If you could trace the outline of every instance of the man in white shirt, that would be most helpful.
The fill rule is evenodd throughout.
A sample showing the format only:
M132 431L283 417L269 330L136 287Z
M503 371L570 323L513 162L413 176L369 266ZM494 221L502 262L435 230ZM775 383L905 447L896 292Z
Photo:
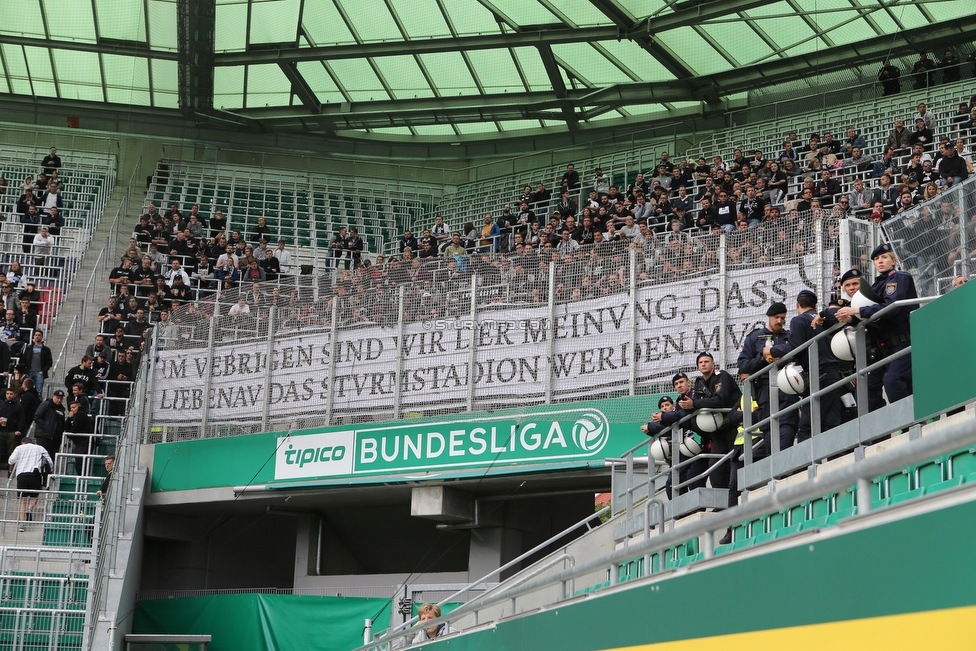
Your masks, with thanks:
M240 296L237 303L230 307L228 314L230 316L235 316L250 315L250 309L244 296Z
M53 468L53 462L47 451L42 447L34 443L33 438L25 437L11 455L8 460L9 472L17 477L17 486L20 491L20 520L19 531L24 532L26 528L26 523L32 516L32 511L36 503L42 484L41 468L46 461L49 468Z
M278 260L281 273L286 274L291 273L291 254L285 250L285 244L284 240L278 240L277 247L273 254Z
M55 241L53 236L51 235L47 226L42 226L39 232L33 236L33 253L38 257L34 259L37 266L44 266L46 257L51 255Z

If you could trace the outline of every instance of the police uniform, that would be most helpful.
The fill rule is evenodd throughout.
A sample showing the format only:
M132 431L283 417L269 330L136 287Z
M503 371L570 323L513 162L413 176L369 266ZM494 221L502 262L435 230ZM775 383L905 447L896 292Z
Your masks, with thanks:
M771 352L772 356L780 358L809 341L818 335L812 324L817 315L816 309L809 309L791 320L788 342L784 345L774 346ZM830 340L824 336L818 343L819 362L818 369L821 387L832 384L841 378L839 362L830 349ZM844 389L840 388L823 395L820 399L821 431L829 430L841 424L842 420L842 405L839 399ZM799 408L800 415L796 433L797 442L808 440L811 436L810 402ZM793 359L809 377L811 372L808 354L801 353ZM816 296L811 290L804 290L799 293L797 299L805 295L816 301ZM791 440L784 445L781 436L781 449L793 444ZM809 396L809 384L802 395Z
M738 361L739 374L751 375L770 365L763 355L764 347L783 345L788 342L789 330L774 334L767 326L748 333L741 346ZM754 423L770 417L770 401L769 382L770 374L766 374L761 381L754 383L754 398L759 406ZM779 426L781 450L787 446L784 441L792 442L795 437L799 416L797 412L793 411L781 418ZM767 455L772 448L769 438L770 426L767 424L761 428L765 444L754 452L754 459L760 459ZM782 409L798 401L798 397L779 391L778 398L778 408ZM786 313L786 306L782 303L774 303L767 311L767 316Z
M869 325L877 340L882 356L887 357L910 346L910 314L918 305L909 305L896 308ZM893 269L877 276L872 288L881 299L880 303L860 308L860 318L867 319L894 302L918 297L913 277L906 272ZM911 395L913 391L911 358L910 354L892 361L884 368L883 383L888 402L892 403ZM892 246L888 242L876 248L871 255L872 260L885 253L892 253Z
M709 378L700 377L695 380L694 387L693 410L705 408L715 409L722 408L733 408L739 403L742 393L738 385L729 373L723 370L715 370ZM710 443L711 453L723 455L731 451L737 428L729 421L714 432L700 432L703 440ZM713 488L729 488L730 464L724 463L710 474L710 483ZM717 459L708 459L708 466L714 465ZM699 357L708 354L703 352Z
M883 369L869 374L865 380L868 388L868 398L869 410L876 409L884 405L882 390ZM828 329L839 323L836 314L837 310L850 306L850 300L842 297L831 301L831 305L819 314L824 320L824 328ZM865 332L867 359L868 365L880 360L880 351L875 341L871 328L866 328ZM838 360L841 374L845 376L854 374L856 368L856 360L848 361ZM862 274L857 268L852 268L843 274L840 279L841 285L848 280L862 278ZM847 421L857 417L856 408L846 409L842 409L842 420ZM855 395L857 380L851 380L851 393ZM851 325L855 325L861 320L857 317L852 317Z
M669 412L661 411L661 423L647 422L647 436L656 436L679 421L686 416L687 412L676 403L686 397L693 398L693 390L686 394L679 394L677 400L673 401L674 409ZM684 483L689 478L702 473L707 469L707 465L702 465L698 460L679 468L679 483ZM667 476L665 488L668 498L672 499L672 477L670 471ZM679 494L694 488L703 487L705 483L704 479L689 485L680 489ZM665 401L671 401L670 397L664 396L659 399L658 408L662 407ZM670 434L661 438L666 445L671 446ZM688 377L681 373L677 373L672 379L672 384L680 377ZM678 453L678 464L687 458ZM703 445L703 450L707 447Z

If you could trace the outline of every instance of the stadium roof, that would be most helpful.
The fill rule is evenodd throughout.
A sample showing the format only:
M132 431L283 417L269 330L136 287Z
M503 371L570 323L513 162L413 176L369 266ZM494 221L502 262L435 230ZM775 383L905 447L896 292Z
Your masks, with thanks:
M515 138L528 133L574 132L607 125L640 125L743 96L752 89L841 70L882 59L889 51L932 48L934 44L959 42L971 37L976 21L971 0L337 0L0 0L0 93L87 102L151 107L234 128L412 141Z

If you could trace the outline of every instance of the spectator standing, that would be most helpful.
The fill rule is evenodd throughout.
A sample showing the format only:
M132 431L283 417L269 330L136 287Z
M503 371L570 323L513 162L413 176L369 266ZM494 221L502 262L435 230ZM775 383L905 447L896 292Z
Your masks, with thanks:
M34 415L35 433L37 444L44 448L52 460L61 444L63 435L66 410L63 403L65 395L64 391L58 389L53 394L51 398L42 402Z
M48 451L36 444L29 438L24 438L8 460L8 474L13 473L17 478L17 486L20 491L19 495L20 499L19 514L20 519L19 532L26 532L26 522L32 520L32 512L42 485L42 470L46 462L49 467L53 467L53 461Z
M43 385L53 364L53 358L51 350L44 343L44 334L39 330L34 330L32 343L25 346L21 354L20 362L27 370L28 376L33 380L39 394L43 392Z
M17 391L12 387L5 390L5 400L0 403L0 463L6 464L8 458L13 452L19 443L22 433L26 431L26 425L30 423L25 421L23 408L18 400Z
M45 174L50 175L58 170L62 165L62 159L57 155L57 151L55 147L51 147L48 155L43 158L41 165Z

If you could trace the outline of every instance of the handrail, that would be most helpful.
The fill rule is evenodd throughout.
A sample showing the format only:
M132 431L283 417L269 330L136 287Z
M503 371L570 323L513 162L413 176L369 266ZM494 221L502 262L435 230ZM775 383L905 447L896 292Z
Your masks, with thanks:
M58 370L65 355L69 342L72 342L72 350L73 346L72 336L75 328L78 324L78 315L75 313L70 324L56 362L55 363L49 373L50 379L56 379L58 376ZM55 382L44 382L44 389L45 397L50 397L54 390Z
M440 601L437 605L444 605L464 593L484 583L491 577L513 567L522 561L549 546L563 537L594 519L608 513L612 507L608 506L597 511L553 536L500 567L492 571ZM405 622L390 629L395 631L406 628L419 618L415 616Z
M846 376L826 387L822 387L796 402L777 411L761 421L744 426L744 433L755 434L764 426L778 420L783 415L799 409L850 381L851 377L858 377L888 364L893 360L908 353L904 351L898 351L867 367L855 370L853 374ZM832 336L847 324L840 323L822 332L796 348L788 354L747 377L742 384L749 387L764 375L771 373L773 369L779 370L788 361L828 336ZM886 306L870 317L859 322L852 329L859 330L897 308L923 304L936 300L940 296L927 296L896 301ZM778 440L773 440L774 449L767 452L772 454L778 446ZM747 464L752 459L747 458ZM752 395L751 388L748 393Z
M704 559L712 558L714 550L714 531L730 528L738 524L799 503L856 485L859 511L855 518L871 513L871 478L898 470L921 459L933 458L976 442L976 419L970 416L950 423L944 428L925 437L865 459L856 464L847 465L804 482L750 500L734 507L714 513L706 520L689 523L677 530L668 531L612 552L600 558L496 594L472 606L465 604L443 617L427 622L431 626L458 620L460 615L467 614L503 600L511 600L549 586L564 583L600 570L613 569L618 563L655 553L697 537L704 537ZM353 651L365 651L378 648L395 637L386 635Z

